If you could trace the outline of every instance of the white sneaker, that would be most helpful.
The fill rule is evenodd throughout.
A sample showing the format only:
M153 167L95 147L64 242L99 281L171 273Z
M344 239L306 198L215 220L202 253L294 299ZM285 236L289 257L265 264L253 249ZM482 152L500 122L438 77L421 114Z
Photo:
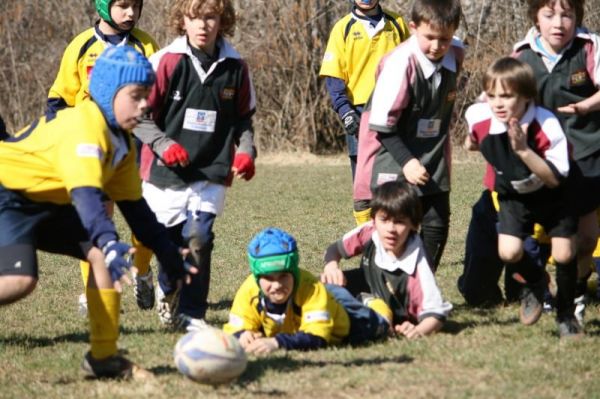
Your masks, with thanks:
M85 294L86 293L83 293L79 295L78 300L78 312L81 316L86 317L88 314L87 298Z
M149 269L147 274L144 275L134 274L134 292L136 300L138 307L142 310L148 310L154 308L155 299L155 295L153 281L153 274L151 269Z
M167 295L163 292L159 285L157 285L156 294L157 311L161 323L165 326L171 328L176 328L179 323L176 318L179 301L179 289L178 289Z
M575 306L575 310L574 313L575 317L579 323L583 328L584 324L584 320L586 304L586 300L585 295L582 295L574 299Z

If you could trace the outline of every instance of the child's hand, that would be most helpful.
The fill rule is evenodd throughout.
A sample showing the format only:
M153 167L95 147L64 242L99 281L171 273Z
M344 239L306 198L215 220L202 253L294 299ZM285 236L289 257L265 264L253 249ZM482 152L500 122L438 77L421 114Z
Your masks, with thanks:
M184 147L177 143L172 144L163 152L161 157L167 166L174 166L178 165L185 168L189 163L189 157L188 153Z
M245 349L254 341L258 339L263 337L263 336L262 332L252 331L246 330L240 335L239 340L240 345Z
M415 185L425 185L429 180L430 176L425 167L421 164L419 160L415 158L413 158L404 165L403 169L403 173L408 183Z
M572 103L565 106L559 107L557 108L557 112L558 112L570 115L585 115L590 111L588 106L584 102L581 102L577 103Z
M344 274L338 265L338 262L334 261L329 261L325 266L322 274L321 275L321 282L325 284L332 284L340 286L346 286L346 278Z
M248 346L244 348L246 352L256 354L254 355L259 355L271 353L279 348L279 344L275 338L258 338L251 342Z
M242 178L248 182L254 176L255 172L255 167L254 162L251 156L246 153L241 152L236 154L234 160L233 165L231 170L234 177Z
M408 321L404 321L403 323L395 326L394 328L397 334L401 334L408 339L417 339L423 337L423 333L419 330L417 326Z
M511 118L508 123L508 134L511 147L517 154L521 152L527 151L529 148L527 142L527 134L528 124L519 125L519 121L515 118Z

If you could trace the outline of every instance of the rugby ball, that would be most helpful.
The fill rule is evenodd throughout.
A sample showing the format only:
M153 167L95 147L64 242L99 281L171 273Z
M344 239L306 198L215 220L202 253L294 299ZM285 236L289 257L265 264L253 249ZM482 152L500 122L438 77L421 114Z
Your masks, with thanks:
M229 383L243 373L247 365L247 356L236 337L228 334L217 328L209 327L190 332L180 338L174 349L174 361L177 368L183 375L197 382L215 385Z

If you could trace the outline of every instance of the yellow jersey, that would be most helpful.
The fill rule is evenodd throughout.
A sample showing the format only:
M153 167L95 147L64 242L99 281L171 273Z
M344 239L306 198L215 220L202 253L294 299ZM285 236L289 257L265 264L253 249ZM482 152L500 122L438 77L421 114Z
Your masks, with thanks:
M224 331L230 334L234 334L241 331L263 331L266 337L273 337L278 333L291 334L301 332L321 337L329 344L339 344L350 332L350 320L346 311L326 289L324 285L308 272L300 269L300 280L295 291L294 297L289 302L285 313L279 317L274 317L267 314L263 300L260 295L260 289L254 276L250 275L244 282L236 293L229 316L229 321L223 327Z
M59 111L53 119L49 120L43 117L0 143L0 184L11 190L17 191L33 201L71 204L70 191L80 187L91 187L100 189L115 201L126 200L137 200L141 198L141 182L136 161L136 151L132 141L132 135L126 132L113 133L108 126L98 106L92 100L85 100L77 106Z
M346 83L348 100L354 105L362 105L367 102L375 85L376 68L383 56L409 37L408 27L400 15L384 10L384 15L376 26L371 26L369 21L354 14L350 13L338 21L332 29L327 45L319 74L320 77L334 77L342 80Z
M70 42L65 50L56 78L48 94L48 98L62 98L70 108L89 97L89 83L92 69L97 59L107 45L96 32L95 27L91 27L78 35ZM146 57L148 57L158 51L159 47L151 36L134 27L128 37L127 44L132 46Z

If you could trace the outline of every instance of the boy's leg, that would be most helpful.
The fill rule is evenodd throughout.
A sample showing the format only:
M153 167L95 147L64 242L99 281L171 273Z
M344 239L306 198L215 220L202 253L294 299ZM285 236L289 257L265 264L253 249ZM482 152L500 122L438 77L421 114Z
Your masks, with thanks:
M163 270L163 266L158 261L158 269L156 297L157 306L157 310L161 323L166 326L174 329L177 325L176 317L178 310L180 296L179 287L172 286L172 285L166 274ZM167 228L168 234L171 241L180 247L184 246L182 235L183 223L177 225Z
M484 190L480 198L472 207L472 214L468 229L465 245L464 265L463 273L458 280L458 289L470 306L494 305L502 302L502 293L498 284L503 268L503 263L498 255L497 248L498 237L496 228L497 214L493 206L489 190Z
M124 378L143 379L147 378L152 374L118 354L117 342L119 335L120 293L115 290L107 268L104 263L104 256L98 248L91 248L88 254L88 259L91 265L91 271L86 289L86 295L88 302L88 311L90 326L90 339L91 349L85 356L82 368L88 378Z
M448 238L450 211L449 192L445 192L439 194L421 197L423 208L423 220L421 228L421 235L430 265L434 274L439 264Z
M557 286L556 305L559 334L561 338L570 337L576 337L583 334L583 330L581 324L575 319L575 292L577 277L577 264L574 247L574 238L552 237L552 255L556 264L556 276Z
M184 285L181 289L179 308L179 313L185 318L186 316L195 319L204 319L208 305L207 300L210 283L211 257L214 239L213 227L216 216L213 212L196 211L188 216L188 218L184 225L182 232L183 241L188 244L191 254L195 261L199 272L191 277L191 283Z
M351 135L346 133L346 140L351 169L352 179L354 181L355 174L356 170L357 160L357 155L358 141L356 135Z
M380 298L369 297L370 300L374 302L373 308L367 306L350 294L350 292L344 288L336 285L326 284L327 290L346 311L349 317L350 323L349 333L347 339L350 344L358 344L387 337L391 326L392 312Z
M154 308L155 296L153 281L153 274L150 265L153 254L151 250L147 248L132 234L131 239L132 243L135 248L135 252L133 256L133 265L137 271L134 275L134 292L139 309L146 310Z
M359 226L371 220L371 209L369 206L369 200L355 200L354 203L353 215L355 219L357 226Z

